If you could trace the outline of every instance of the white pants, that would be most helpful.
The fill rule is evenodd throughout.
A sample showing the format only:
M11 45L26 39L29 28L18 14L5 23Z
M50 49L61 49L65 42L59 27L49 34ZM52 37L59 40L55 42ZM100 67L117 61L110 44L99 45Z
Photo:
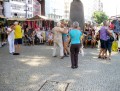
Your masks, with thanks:
M44 40L42 36L37 36L39 39L41 44L42 42L43 44L43 40Z
M57 49L59 46L60 54L61 57L64 56L63 49L63 45L62 41L60 42L54 42L54 47L53 52L53 56L54 56L58 55L56 54L57 50Z
M14 41L14 39L12 39L8 38L9 46L9 53L11 53L15 52Z

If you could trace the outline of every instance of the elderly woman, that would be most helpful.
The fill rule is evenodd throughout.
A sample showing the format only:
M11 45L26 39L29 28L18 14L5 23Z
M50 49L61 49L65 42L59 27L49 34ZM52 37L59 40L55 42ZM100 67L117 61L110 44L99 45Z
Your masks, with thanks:
M53 34L50 32L48 35L48 43L51 47L53 43Z
M71 68L76 69L74 68L78 68L78 56L80 47L80 43L81 43L80 39L82 35L82 33L79 29L78 31L79 23L78 22L74 22L73 25L73 29L71 29L71 31L69 33L70 38L71 42L70 53L71 51Z

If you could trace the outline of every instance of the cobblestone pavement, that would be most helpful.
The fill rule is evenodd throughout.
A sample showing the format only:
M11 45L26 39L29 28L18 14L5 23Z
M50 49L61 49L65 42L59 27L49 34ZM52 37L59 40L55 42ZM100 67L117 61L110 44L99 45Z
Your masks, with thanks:
M96 49L85 49L85 55L83 58L80 53L79 56L79 68L77 69L71 69L70 66L70 58L64 58L66 59L62 60L59 58L53 58L52 55L52 47L47 46L43 46L39 45L41 46L30 46L32 47L27 46L23 46L22 49L22 54L19 56L14 56L9 54L8 52L8 48L7 46L2 48L0 48L0 91L120 91L120 54L118 53L113 53L112 55L112 59L111 61L107 60L103 60L97 59L98 50Z

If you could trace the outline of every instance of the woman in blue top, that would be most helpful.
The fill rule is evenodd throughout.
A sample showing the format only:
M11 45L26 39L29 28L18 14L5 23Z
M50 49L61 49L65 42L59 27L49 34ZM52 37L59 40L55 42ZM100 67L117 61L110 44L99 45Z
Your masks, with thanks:
M74 68L72 69L77 68L78 68L78 56L80 47L80 43L81 43L80 39L82 35L82 33L79 29L78 31L79 25L79 23L78 22L74 22L73 25L73 29L71 29L71 31L69 33L70 38L71 42L70 53L71 51L71 68Z
M66 24L64 22L64 26L62 27L64 27L64 31L67 32L66 35L64 32L62 35L63 43L64 51L64 55L65 57L69 57L68 54L69 56L68 44L69 40L68 36L68 29Z

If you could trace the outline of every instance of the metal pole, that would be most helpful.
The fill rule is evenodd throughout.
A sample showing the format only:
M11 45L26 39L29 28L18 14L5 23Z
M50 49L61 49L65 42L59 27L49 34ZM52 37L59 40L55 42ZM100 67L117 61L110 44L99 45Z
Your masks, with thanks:
M55 19L56 9L53 9L54 15L54 21Z
M28 11L27 7L28 7L26 2L26 19L27 17L27 11Z

